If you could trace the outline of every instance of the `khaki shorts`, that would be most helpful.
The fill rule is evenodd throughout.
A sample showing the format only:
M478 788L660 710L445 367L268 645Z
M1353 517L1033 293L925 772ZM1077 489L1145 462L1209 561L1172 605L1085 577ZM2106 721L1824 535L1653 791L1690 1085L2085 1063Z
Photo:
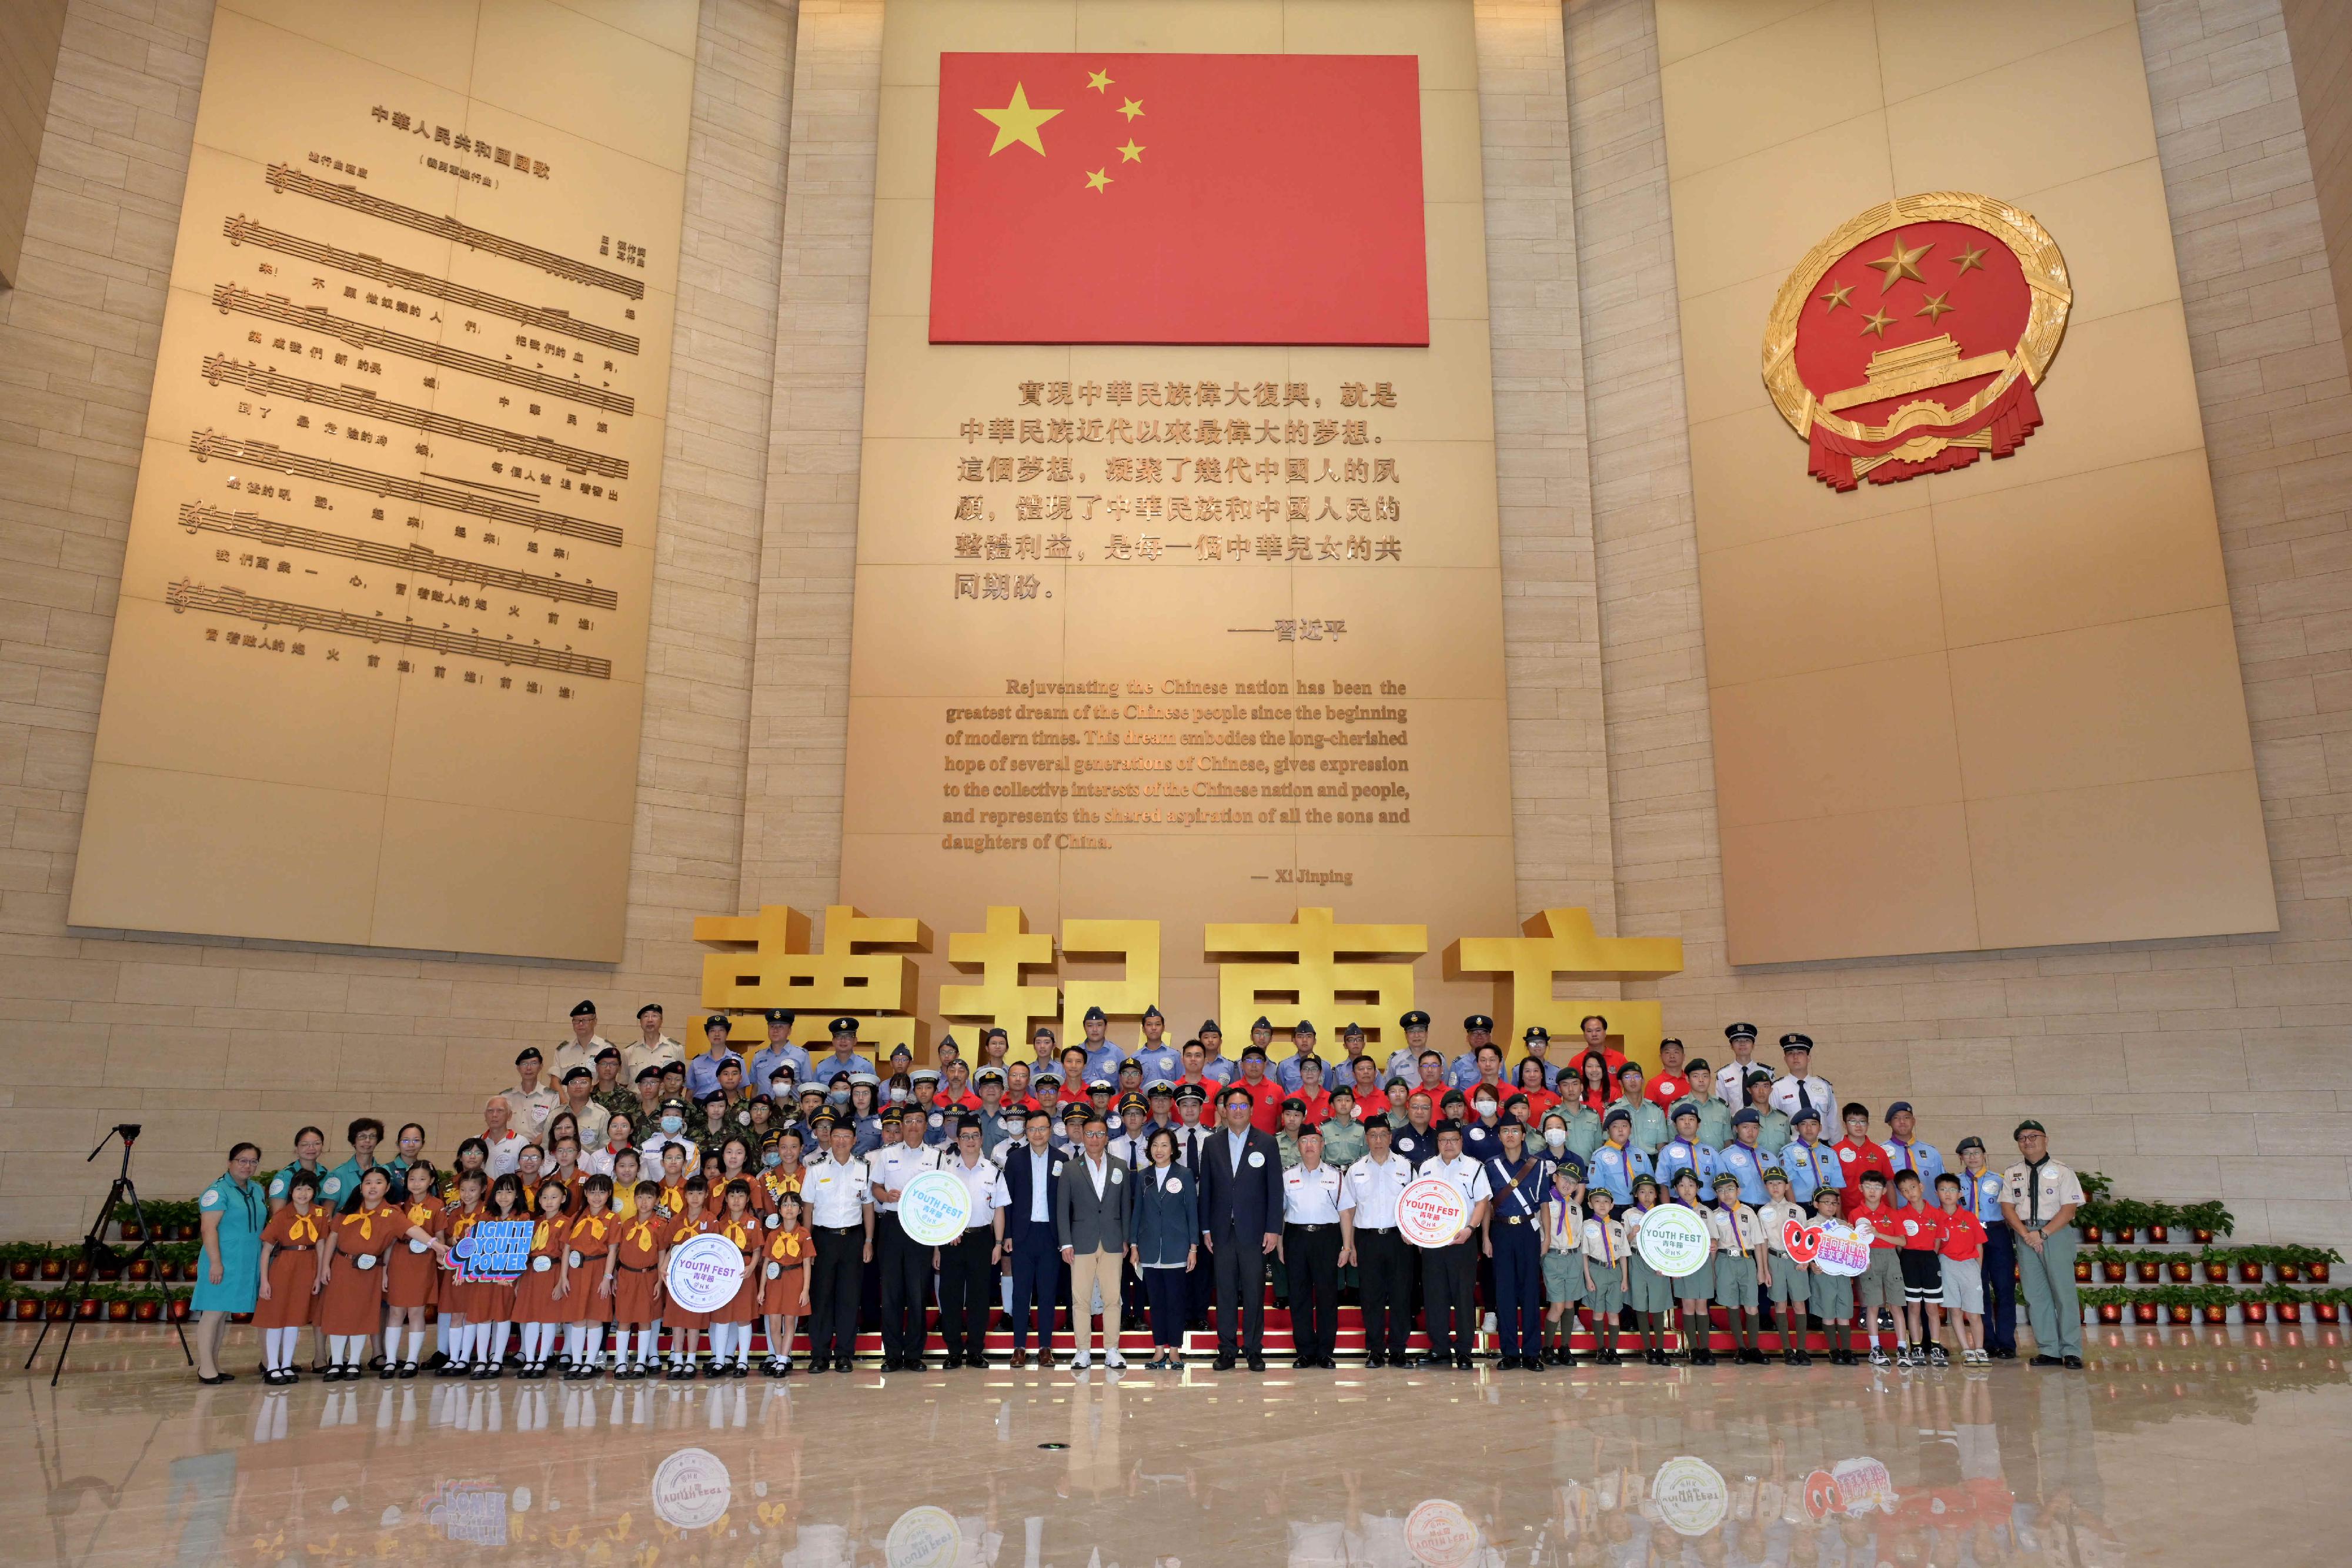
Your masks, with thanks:
M1958 1260L1947 1257L1942 1260L1942 1304L1946 1310L1979 1314L1984 1311L1980 1258Z
M1899 1309L1906 1301L1906 1291L1900 1261L1895 1249L1873 1247L1869 1269L1860 1279L1861 1304L1865 1312L1882 1306Z
M1812 1277L1784 1254L1777 1254L1771 1258L1772 1274L1769 1290L1769 1299L1776 1304L1793 1303L1805 1306L1810 1301Z
M1714 1301L1727 1308L1753 1311L1759 1306L1759 1286L1755 1259L1742 1255L1724 1254L1714 1259Z
M1854 1278L1815 1271L1811 1277L1811 1308L1812 1314L1826 1322L1849 1322L1854 1320Z
M1544 1254L1541 1264L1546 1300L1551 1304L1573 1304L1584 1299L1584 1260L1580 1253L1551 1251Z

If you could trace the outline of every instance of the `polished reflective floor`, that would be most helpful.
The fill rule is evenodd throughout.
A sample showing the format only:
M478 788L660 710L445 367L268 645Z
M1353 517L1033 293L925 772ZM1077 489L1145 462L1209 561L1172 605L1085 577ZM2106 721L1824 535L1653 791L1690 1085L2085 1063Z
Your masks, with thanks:
M85 1330L58 1387L20 1370L33 1331L5 1328L0 1399L0 1563L288 1563L449 1561L908 1565L1410 1564L1704 1568L2243 1563L2271 1567L2352 1562L2352 1374L2339 1330L2092 1330L2087 1373L2039 1372L2019 1364L1906 1374L1826 1368L1580 1368L1568 1371L1093 1374L991 1371L671 1384L380 1382L267 1388L255 1379L249 1331L233 1332L225 1364L246 1373L222 1387L199 1388L168 1334L144 1328Z

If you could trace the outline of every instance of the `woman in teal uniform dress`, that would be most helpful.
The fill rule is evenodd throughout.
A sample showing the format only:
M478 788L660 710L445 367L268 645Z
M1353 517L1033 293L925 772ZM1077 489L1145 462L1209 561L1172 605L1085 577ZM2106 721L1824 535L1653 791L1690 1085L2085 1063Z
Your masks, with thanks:
M196 1346L200 1381L209 1385L229 1382L233 1375L220 1372L217 1361L219 1345L230 1314L255 1311L259 1276L259 1237L268 1218L265 1192L255 1181L261 1153L252 1143L238 1143L229 1153L226 1171L200 1195L201 1251L191 1306L198 1320Z

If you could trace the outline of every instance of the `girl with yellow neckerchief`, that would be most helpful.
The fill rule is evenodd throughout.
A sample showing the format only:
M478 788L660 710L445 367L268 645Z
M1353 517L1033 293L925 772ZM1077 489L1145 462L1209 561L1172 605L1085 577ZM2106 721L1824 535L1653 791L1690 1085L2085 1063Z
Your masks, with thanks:
M270 1218L261 1232L260 1277L254 1322L263 1343L263 1381L275 1386L293 1383L299 1375L292 1364L299 1331L311 1322L320 1281L315 1254L325 1225L332 1220L314 1202L320 1176L308 1170L297 1170L287 1180L284 1205Z
M609 1177L600 1174L587 1176L579 1193L583 1208L571 1222L562 1284L556 1290L565 1325L566 1379L578 1380L596 1376L605 1326L612 1315L613 1301L607 1260L619 1222L608 1207L613 1187Z
M797 1322L810 1312L809 1281L812 1239L803 1220L803 1197L796 1185L785 1190L777 1199L776 1226L769 1231L755 1270L771 1352L761 1369L766 1376L788 1376L792 1372L791 1346Z
M749 1179L730 1179L724 1187L718 1229L743 1255L743 1272L732 1299L711 1314L712 1362L707 1375L743 1378L749 1375L749 1348L752 1325L760 1314L760 1284L758 1264L765 1234L760 1218L752 1211Z
M331 1362L324 1382L357 1380L381 1325L386 1277L383 1261L410 1228L405 1215L384 1205L390 1173L380 1166L370 1166L359 1179L360 1207L326 1225L317 1252L320 1295L319 1322L329 1341Z
M658 1266L666 1242L667 1222L657 1214L658 1185L643 1180L632 1193L633 1215L620 1221L607 1261L604 1288L611 1301L615 1333L616 1380L639 1380L650 1375L660 1331L661 1304ZM628 1359L630 1330L637 1330L637 1357L633 1364Z
M562 1309L557 1299L563 1259L569 1248L569 1186L552 1176L536 1189L536 1223L525 1271L516 1282L512 1317L521 1327L521 1362L519 1377L525 1380L542 1380L547 1375L546 1362L553 1352Z
M446 1249L438 1239L445 1206L435 1194L439 1181L433 1166L419 1157L400 1172L406 1197L400 1209L411 1227L402 1245L394 1249L388 1260L383 1377L412 1378L417 1375L426 1318L437 1302L440 1283L439 1255ZM404 1327L407 1336L405 1357L401 1356L399 1340Z

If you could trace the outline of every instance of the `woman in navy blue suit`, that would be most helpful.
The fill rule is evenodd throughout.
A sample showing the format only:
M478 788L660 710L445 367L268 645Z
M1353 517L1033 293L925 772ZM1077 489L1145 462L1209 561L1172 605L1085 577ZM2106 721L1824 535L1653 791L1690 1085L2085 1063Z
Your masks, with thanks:
M1201 1231L1197 1180L1175 1161L1175 1137L1169 1128L1155 1129L1147 1141L1147 1161L1130 1207L1128 1236L1129 1260L1146 1286L1154 1350L1147 1370L1174 1370L1179 1364L1188 1312L1187 1275L1195 1265Z

